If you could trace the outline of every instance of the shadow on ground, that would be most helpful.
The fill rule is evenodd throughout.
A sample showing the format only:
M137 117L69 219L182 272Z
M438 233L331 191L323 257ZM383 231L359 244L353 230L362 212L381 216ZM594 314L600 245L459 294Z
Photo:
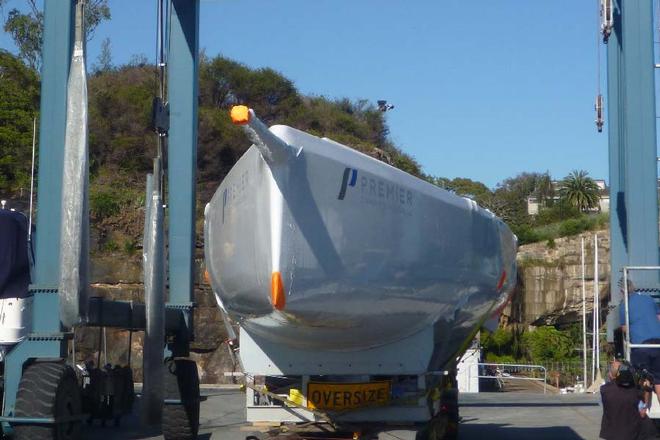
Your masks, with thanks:
M571 428L566 426L548 427L517 427L506 424L471 424L468 420L460 424L459 439L464 440L478 439L499 440L527 440L531 439L538 440L584 440L584 437L580 436Z

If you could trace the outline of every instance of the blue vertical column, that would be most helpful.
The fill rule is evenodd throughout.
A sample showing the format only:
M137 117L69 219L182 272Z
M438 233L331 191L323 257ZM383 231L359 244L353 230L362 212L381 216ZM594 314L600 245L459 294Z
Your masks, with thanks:
M626 237L629 265L659 265L658 232L657 169L654 58L653 0L624 0L621 17L622 29L623 87L623 105L619 107L619 112L624 112L623 123L623 157L625 161L625 200L627 223ZM633 278L641 287L655 287L658 282L658 274L654 272L633 273Z
M40 165L38 175L37 221L35 282L40 285L57 286L59 282L59 264L61 216L61 195L66 119L68 74L73 44L74 0L50 0L44 3L44 24L41 81L39 156Z
M61 199L67 101L67 86L74 36L75 0L49 0L44 3L44 23L41 82L39 162L38 183L35 262L35 278L32 283L36 288L33 316L33 332L56 332L60 331L59 316L54 310L58 310L57 295L53 294L59 283L60 269L60 260Z
M28 337L8 353L5 362L3 416L13 416L19 383L25 362L30 358L51 358L66 357L67 341L60 335L59 300L57 293L60 273L60 260L61 197L67 102L67 86L74 36L75 1L71 0L49 0L44 2L44 26L42 50L39 161L36 236L35 271L30 290L34 297L32 313L33 317L31 333L46 334L48 338ZM11 427L4 421L1 428L5 434L11 432Z
M627 221L625 193L625 160L623 146L623 120L625 113L622 109L624 76L621 39L622 35L621 8L621 0L615 0L613 5L614 9L614 25L607 44L607 71L608 85L607 89L608 113L609 159L610 211L610 236L611 298L610 305L618 305L622 299L617 283L622 274L620 269L627 264L628 257L627 250ZM608 324L614 319L619 320L616 313L607 318Z
M198 104L199 0L172 0L168 61L168 98L170 110L170 126L168 143L169 269L169 301L171 305L185 305L191 303L193 296L195 229L197 124Z

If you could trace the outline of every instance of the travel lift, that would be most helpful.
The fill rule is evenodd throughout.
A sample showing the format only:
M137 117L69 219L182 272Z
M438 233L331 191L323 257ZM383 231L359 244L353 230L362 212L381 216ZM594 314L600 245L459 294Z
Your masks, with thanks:
M601 31L604 42L607 46L607 66L610 205L610 242L611 250L610 295L607 335L608 342L615 342L617 354L629 360L630 348L640 345L631 345L627 336L623 337L619 329L624 322L619 322L619 305L624 298L620 289L621 284L627 290L626 283L616 282L631 276L637 288L655 297L656 301L660 298L660 282L658 274L660 259L658 225L658 200L656 122L656 103L655 70L658 66L654 60L654 27L653 0L601 0ZM660 403L655 398L649 414L652 418L660 418Z
M84 48L83 0L49 0L44 3L44 31L40 117L37 232L33 275L27 296L33 302L23 317L24 335L17 343L3 346L3 380L2 433L20 440L79 439L84 418L79 381L73 369L74 331L81 326L111 327L132 330L145 330L144 363L144 387L141 405L145 422L152 424L161 420L164 437L168 439L194 439L199 425L199 382L195 362L189 359L189 344L193 337L193 269L195 226L195 194L199 0L159 0L159 68L162 80L166 67L168 104L163 104L164 84L154 106L158 115L159 153L154 161L154 175L148 178L145 226L145 305L87 297L88 249L89 231L88 204L87 97ZM168 149L168 246L169 302L165 303L165 260L161 152L166 142ZM165 47L163 35L168 35L169 44Z

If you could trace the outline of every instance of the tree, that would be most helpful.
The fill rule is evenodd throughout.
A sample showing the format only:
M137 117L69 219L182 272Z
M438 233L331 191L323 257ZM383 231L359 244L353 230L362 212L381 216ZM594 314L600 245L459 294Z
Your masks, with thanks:
M513 335L511 331L503 328L498 328L492 333L482 332L482 344L486 350L491 352L496 351L498 356L504 355L510 355L512 351L511 348L511 344L513 340Z
M42 42L41 38L43 31L43 13L37 9L33 1L29 2L33 6L33 10L29 13L23 13L16 9L12 9L9 13L3 29L9 33L17 47L21 58L24 61L32 68L38 71L40 67Z
M101 45L101 51L97 58L95 65L93 67L93 72L107 72L113 69L112 61L111 46L109 38L105 38Z
M574 349L574 343L567 332L562 332L551 326L543 326L531 331L523 334L523 341L527 354L532 362L543 362L552 360L557 361L565 360L571 357Z
M33 118L37 116L37 111L39 100L39 81L35 72L29 68L17 57L4 50L0 50L0 113L0 193L18 193L21 188L25 189L29 188Z
M41 64L42 38L44 22L44 15L37 5L37 0L26 0L30 9L25 12L15 8L10 11L4 25L4 30L9 33L18 48L20 58L35 70L39 71ZM98 25L103 21L111 18L110 9L108 5L108 0L87 0L85 8L85 25L87 41L91 40ZM0 0L0 7L4 4L5 0Z
M438 186L454 192L458 195L470 198L476 201L479 205L488 207L491 201L493 194L487 186L481 182L472 180L468 178L462 178L458 177L451 180L444 178L431 178L430 181Z
M588 172L581 170L574 170L562 180L559 190L560 198L564 200L581 211L586 211L592 208L598 207L600 196L600 191L598 186L592 178L588 177Z
M540 204L546 207L553 201L555 191L554 190L554 186L550 174L546 170L546 173L539 175L536 182L534 193L539 203Z
M499 184L494 194L490 209L507 222L514 226L530 225L530 217L527 212L527 199L531 196L536 196L549 197L550 190L546 187L552 186L549 173L529 173L525 172L511 178L508 178Z

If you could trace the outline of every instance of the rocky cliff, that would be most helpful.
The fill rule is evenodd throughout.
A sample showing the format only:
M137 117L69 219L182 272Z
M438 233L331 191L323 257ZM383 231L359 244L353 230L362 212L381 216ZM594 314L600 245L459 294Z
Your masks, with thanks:
M585 290L587 314L593 311L594 279L598 282L599 296L603 310L609 301L609 276L610 272L609 259L609 230L590 232L570 237L560 238L550 242L541 242L521 246L518 253L518 285L511 302L505 310L502 318L505 324L540 325L559 325L581 321L582 307L582 290L581 243L583 238L585 245ZM594 276L594 243L596 234L598 242L598 253L599 267L597 277Z

